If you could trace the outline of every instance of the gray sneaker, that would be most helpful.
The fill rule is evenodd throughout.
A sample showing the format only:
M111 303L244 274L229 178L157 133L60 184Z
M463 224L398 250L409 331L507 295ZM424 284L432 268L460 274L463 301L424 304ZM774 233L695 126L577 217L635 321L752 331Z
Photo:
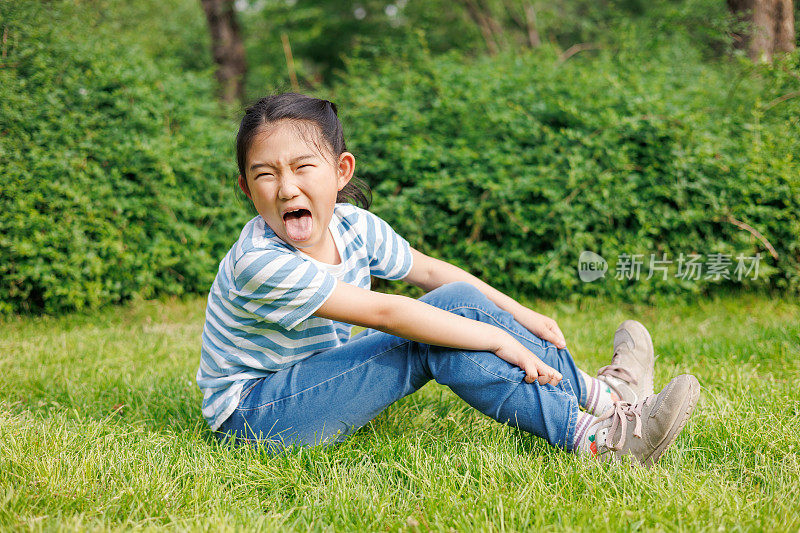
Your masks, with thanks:
M590 450L603 461L621 460L627 454L645 466L652 466L675 439L681 431L697 403L700 393L699 381L693 375L685 374L673 379L659 394L649 396L635 405L625 402L616 402L613 409L608 410L593 424L600 424L596 433L590 440Z
M598 370L597 378L610 386L620 400L634 404L648 396L653 394L654 352L652 341L649 332L641 323L633 320L626 320L617 329L614 336L614 353L611 364Z

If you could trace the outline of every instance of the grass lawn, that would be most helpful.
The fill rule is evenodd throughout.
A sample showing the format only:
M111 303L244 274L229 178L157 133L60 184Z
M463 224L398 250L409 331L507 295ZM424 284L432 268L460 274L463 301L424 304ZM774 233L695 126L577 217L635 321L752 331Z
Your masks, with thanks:
M684 304L627 306L594 299L580 304L537 302L533 307L557 319L580 366L591 371L608 363L614 328L625 318L637 318L650 328L656 348L656 389L678 373L693 372L704 386L700 403L682 435L652 470L605 464L552 449L535 437L497 423L471 409L446 388L434 383L394 404L343 444L272 457L254 450L219 445L199 414L201 395L195 384L205 300L141 301L91 314L51 318L16 318L0 322L0 529L66 530L168 527L178 529L204 529L467 530L575 529L762 530L798 531L800 518L800 302L742 294Z

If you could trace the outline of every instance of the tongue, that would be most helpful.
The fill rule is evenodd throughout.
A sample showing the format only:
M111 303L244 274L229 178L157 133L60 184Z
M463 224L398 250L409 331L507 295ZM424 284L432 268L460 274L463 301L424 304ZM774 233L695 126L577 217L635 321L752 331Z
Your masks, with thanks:
M302 241L310 238L312 229L312 218L309 212L304 210L297 214L292 213L287 215L285 219L285 224L289 238L296 241Z

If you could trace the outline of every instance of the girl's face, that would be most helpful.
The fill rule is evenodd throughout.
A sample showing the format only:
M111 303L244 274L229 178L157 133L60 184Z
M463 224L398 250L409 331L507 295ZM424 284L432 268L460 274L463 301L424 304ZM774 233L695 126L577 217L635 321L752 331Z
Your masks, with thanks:
M248 151L245 176L239 176L239 184L258 212L274 232L287 243L316 259L321 259L333 243L328 227L336 200L337 194L349 181L353 174L355 161L352 153L344 152L337 159L328 152L323 154L312 144L306 141L297 130L296 126L286 121L282 121L256 135Z

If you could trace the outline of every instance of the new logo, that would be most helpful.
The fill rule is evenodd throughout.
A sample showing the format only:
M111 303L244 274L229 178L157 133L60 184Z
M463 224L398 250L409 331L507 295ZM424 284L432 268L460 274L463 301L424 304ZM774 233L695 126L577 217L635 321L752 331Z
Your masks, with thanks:
M608 264L604 258L598 254L590 251L582 251L579 257L578 271L579 277L583 282L591 282L603 277L608 269Z

